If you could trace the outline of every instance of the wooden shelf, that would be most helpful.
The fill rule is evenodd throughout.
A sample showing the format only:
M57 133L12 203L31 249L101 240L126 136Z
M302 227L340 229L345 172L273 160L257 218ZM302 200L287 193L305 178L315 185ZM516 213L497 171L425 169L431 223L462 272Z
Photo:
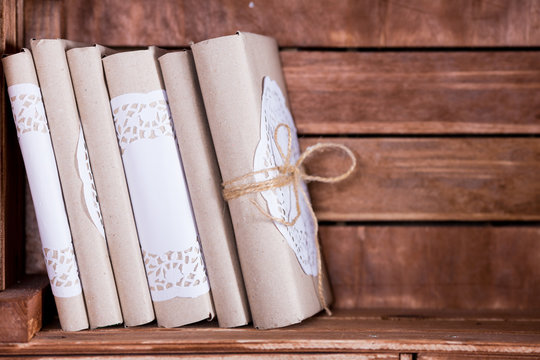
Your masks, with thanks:
M220 329L214 321L176 329L158 328L154 325L126 329L119 327L69 333L61 331L56 323L41 330L30 342L23 344L0 344L0 353L6 355L105 355L118 355L127 354L136 355L229 354L331 354L341 353L360 354L376 354L398 359L400 353L424 354L430 353L490 355L508 358L519 354L540 358L540 313L517 313L511 314L491 313L475 314L469 313L424 311L420 317L417 312L342 310L330 317L321 314L300 324L281 329L263 331L247 327L236 329Z

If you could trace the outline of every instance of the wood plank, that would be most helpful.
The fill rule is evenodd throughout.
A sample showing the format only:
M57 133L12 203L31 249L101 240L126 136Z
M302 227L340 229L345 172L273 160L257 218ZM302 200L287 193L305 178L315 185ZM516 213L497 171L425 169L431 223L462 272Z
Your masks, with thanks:
M510 0L494 1L489 0L471 1L466 0L448 1L413 0L414 1L389 0L385 20L386 46L528 46L539 43L540 37L538 25L540 19L540 4L534 0L524 0L514 1Z
M512 134L540 133L540 51L477 51L455 52L427 51L377 52L344 52L282 51L281 55L288 88L291 107L299 132L305 134Z
M30 49L30 40L34 38L61 38L65 37L64 5L62 0L24 0L24 46ZM70 40L76 40L76 38L70 38Z
M299 354L368 353L407 353L428 352L512 356L519 355L540 356L540 324L538 320L512 321L486 321L466 320L462 321L427 319L420 320L416 319L386 320L383 312L369 316L355 311L337 311L333 317L319 315L300 324L281 329L262 331L247 327L236 329L219 329L216 322L204 323L176 329L167 329L148 326L123 329L119 327L72 333L63 332L57 327L42 330L27 344L0 344L0 352L4 355L72 355L92 355L151 354L155 356L165 354L171 355L204 354L276 354L293 353Z
M10 106L6 96L7 90L2 69L0 69L0 76L2 80L0 86L0 206L0 291L11 285L24 271L24 243L23 239L24 223L24 184L24 173L14 125L12 120ZM14 0L2 0L0 4L0 53L7 53L12 52L19 48L21 42L17 33L18 8L20 1Z
M0 293L0 312L2 315L0 318L0 343L5 342L27 342L33 337L35 333L41 329L42 321L43 291L49 283L47 277L43 275L27 277L21 282Z
M540 138L467 138L303 138L300 142L302 148L321 142L334 142L348 145L358 158L358 169L345 181L335 184L311 183L310 188L313 204L319 220L330 221L400 220L489 221L521 220L540 221ZM324 175L335 174L349 167L350 159L339 153L328 151L308 160L307 173Z
M540 42L540 4L534 0L483 0L475 1L465 0L443 1L415 0L339 0L331 4L296 0L283 1L275 0L231 0L218 2L209 0L160 1L159 5L146 1L78 0L65 2L66 10L66 35L70 38L119 46L138 46L146 44L154 44L164 46L179 46L213 37L231 34L238 30L267 34L276 37L281 46L294 47L352 47L497 46L538 46Z
M485 360L485 355L479 355L445 354L419 353L415 359L420 360ZM524 355L520 356L511 356L506 355L502 356L489 356L489 360L532 360L537 358L534 356L528 356Z
M391 308L400 309L397 315L410 316L414 310L437 309L471 310L540 311L540 226L437 226L401 225L379 226L322 226L320 232L326 262L335 297L335 307L344 309L379 308Z
M213 355L152 355L151 360L174 360L178 359L195 360L254 360L261 359L284 360L326 360L330 359L341 360L401 360L397 354L337 354L333 353L323 354L271 354L258 353L254 354L235 354ZM110 356L106 355L98 356L93 355L91 356L60 356L16 357L20 360L64 360L68 359L87 360L111 360L115 359L132 360L149 360L149 355L128 355Z

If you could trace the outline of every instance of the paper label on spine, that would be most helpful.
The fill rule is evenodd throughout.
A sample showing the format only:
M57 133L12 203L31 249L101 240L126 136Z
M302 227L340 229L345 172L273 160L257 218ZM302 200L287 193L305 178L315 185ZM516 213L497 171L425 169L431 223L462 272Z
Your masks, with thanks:
M92 221L104 239L105 235L102 217L100 207L98 202L97 193L92 173L85 141L81 126L77 147L77 159L79 176L83 184L83 193L86 207Z
M178 297L197 297L210 291L199 243L197 231L179 153L175 140L166 94L162 89L145 94L135 93L122 95L112 99L111 104L119 145L122 151L122 157L140 240L152 298L155 301L163 301Z
M78 274L78 270L73 249L71 236L60 185L57 168L39 87L33 84L17 84L8 87L8 91L20 146L23 157L34 204L46 267L54 296L61 297L71 297L81 294L81 286Z
M307 204L301 193L295 193L293 184L261 192L262 196L266 202L269 214L289 222L297 216L296 199L299 199L301 215L293 226L287 226L275 221L275 225L283 236L288 244L295 254L304 272L308 275L314 276L318 275L317 258L317 250L314 240L314 224ZM263 86L260 133L260 140L255 151L254 162L254 171L262 170L283 165L284 161L279 152L274 137L274 133L277 126L282 123L290 126L292 139L291 156L290 162L294 164L298 159L300 154L296 130L291 113L287 107L284 95L276 82L265 76ZM288 147L288 134L285 128L280 128L278 135L278 141L282 151L286 154ZM278 171L269 171L255 175L255 181L263 181L273 178ZM306 194L308 194L307 186L302 180L300 186L302 186Z

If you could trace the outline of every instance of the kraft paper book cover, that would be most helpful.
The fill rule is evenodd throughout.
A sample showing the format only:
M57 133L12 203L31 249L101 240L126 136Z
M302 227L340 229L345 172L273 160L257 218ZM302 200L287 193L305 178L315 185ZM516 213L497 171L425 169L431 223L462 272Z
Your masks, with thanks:
M82 125L90 157L90 162L99 199L110 256L125 325L134 326L151 322L155 318L137 232L120 153L118 146L101 59L104 54L114 53L114 51L101 46L72 48L66 52Z
M74 246L79 268L84 296L91 328L107 326L122 323L122 315L107 246L104 228L99 204L79 116L65 51L79 45L63 40L55 39L31 40L31 48L42 93L53 145Z
M24 162L35 211L44 258L62 329L66 331L76 331L88 328L88 320L68 221L46 115L32 56L29 50L25 49L19 53L2 58L5 76L19 143Z
M137 228L158 325L165 327L174 327L214 317L214 311L202 253L199 243L197 228L183 171L181 159L175 139L172 122L156 55L159 49L152 48L145 50L123 52L104 57L103 62L118 142L123 162Z
M288 108L287 94L277 44L273 38L247 33L232 35L200 42L191 46L220 170L225 184L237 178L254 181L269 180L270 172L263 170L283 164L285 160L278 152L287 150L290 137L291 162L297 161L299 151L295 127ZM258 328L275 328L297 323L318 312L332 300L329 285L324 271L318 272L317 249L314 239L314 224L308 208L309 204L297 193L297 189L292 184L280 188L244 195L228 201L234 228L240 260L254 324ZM307 193L304 182L300 181L299 185ZM300 212L294 207L297 198ZM268 216L273 216L281 221L272 220ZM323 281L319 287L319 275ZM285 126L291 131L288 135Z
M228 208L221 195L221 178L203 104L191 51L170 52L159 58L178 142L202 245L219 325L223 327L233 327L245 325L250 321L249 309L237 253L233 229Z

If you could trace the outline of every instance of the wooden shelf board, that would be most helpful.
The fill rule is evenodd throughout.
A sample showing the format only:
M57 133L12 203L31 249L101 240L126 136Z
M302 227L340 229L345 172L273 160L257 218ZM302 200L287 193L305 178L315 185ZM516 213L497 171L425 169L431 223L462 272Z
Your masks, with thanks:
M422 312L422 316L416 317L414 312L339 310L331 317L319 315L300 324L281 329L263 331L247 327L236 329L220 329L215 322L203 323L181 328L171 329L158 328L154 325L132 328L116 327L70 333L62 332L55 323L43 329L28 343L0 344L0 353L8 355L52 355L147 354L180 354L297 353L415 353L419 352L500 355L519 355L540 356L540 313L515 314L485 313L475 315L459 313Z

